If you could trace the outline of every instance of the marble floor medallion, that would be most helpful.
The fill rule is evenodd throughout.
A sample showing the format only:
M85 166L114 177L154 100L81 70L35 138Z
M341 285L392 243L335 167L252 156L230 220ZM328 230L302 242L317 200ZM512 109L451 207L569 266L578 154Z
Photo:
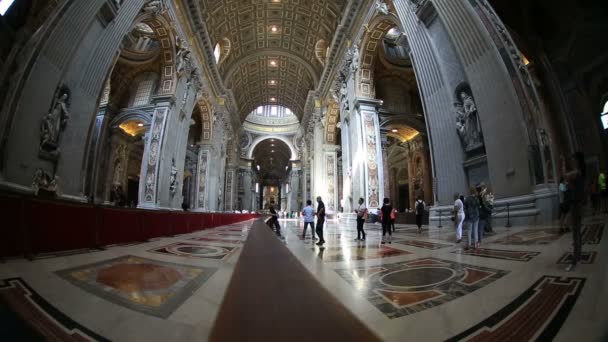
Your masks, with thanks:
M166 254L184 257L189 257L206 259L225 260L239 247L231 246L205 245L202 244L178 242L173 244L149 250L149 252L162 254Z
M243 244L245 240L241 239L237 239L219 238L203 236L201 237L195 237L187 239L189 240L205 242L224 243L240 244Z
M391 257L407 255L412 253L386 246L371 246L362 245L358 246L328 247L321 249L318 255L324 262L332 262L351 261Z
M337 269L336 271L341 277L360 291L367 300L389 318L397 318L423 311L466 295L493 282L507 274L509 272L496 269L465 264L433 258L424 258L399 263L385 264L375 267L364 267L352 269Z
M75 285L92 294L103 298L115 304L123 306L136 311L162 318L166 318L197 290L202 284L212 276L217 269L215 268L176 264L133 256L125 256L117 258L58 271L56 274Z

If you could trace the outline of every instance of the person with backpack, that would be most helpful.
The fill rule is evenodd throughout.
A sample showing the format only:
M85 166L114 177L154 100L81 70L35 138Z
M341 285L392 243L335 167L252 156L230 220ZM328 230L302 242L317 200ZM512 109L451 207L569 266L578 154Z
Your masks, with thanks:
M389 244L392 242L392 232L390 226L390 216L393 209L388 198L384 198L383 205L380 210L382 215L382 239L381 244L385 244L387 240ZM388 231L388 241L385 237Z
M465 200L464 205L465 217L465 221L468 231L468 246L464 249L477 248L478 246L478 235L479 213L479 201L477 191L475 187L471 186L469 190L469 196Z
M416 224L418 228L418 233L422 233L422 223L426 205L425 203L419 195L416 200L415 204Z
M355 209L357 226L357 237L354 241L365 241L366 239L366 235L364 229L363 229L365 221L367 217L367 209L364 204L364 199L360 198L358 202L359 206Z
M493 197L487 190L485 183L480 183L476 188L478 196L479 208L479 216L478 235L477 244L481 244L485 232L490 232L490 223L493 207Z

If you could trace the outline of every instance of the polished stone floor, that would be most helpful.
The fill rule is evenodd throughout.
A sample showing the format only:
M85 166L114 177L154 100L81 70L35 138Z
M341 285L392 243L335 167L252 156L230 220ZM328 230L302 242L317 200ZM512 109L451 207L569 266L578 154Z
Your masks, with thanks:
M301 239L303 224L297 220L281 220L285 245L322 285L385 341L423 341L466 340L497 341L509 340L604 341L608 339L608 274L607 270L608 248L604 231L608 217L586 217L584 230L583 263L573 272L565 272L564 267L571 257L570 234L562 234L554 227L497 227L495 235L486 237L480 249L466 250L456 242L453 227L427 228L420 235L414 226L398 225L391 244L380 244L380 225L366 224L367 242L355 241L356 231L354 222L327 221L325 232L326 246L320 249L310 238ZM50 257L33 261L9 260L0 263L0 312L15 312L27 321L29 317L39 317L40 325L59 340L67 339L66 334L80 335L93 340L134 341L204 341L210 333L234 268L247 237L251 221L185 235L128 246L115 246L103 251L66 256Z

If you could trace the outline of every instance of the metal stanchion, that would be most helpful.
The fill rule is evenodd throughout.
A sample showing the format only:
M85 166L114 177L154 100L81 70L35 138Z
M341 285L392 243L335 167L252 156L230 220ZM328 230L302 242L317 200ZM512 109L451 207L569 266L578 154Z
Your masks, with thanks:
M512 226L510 222L510 205L511 204L507 203L507 222L505 226L506 228L510 228Z

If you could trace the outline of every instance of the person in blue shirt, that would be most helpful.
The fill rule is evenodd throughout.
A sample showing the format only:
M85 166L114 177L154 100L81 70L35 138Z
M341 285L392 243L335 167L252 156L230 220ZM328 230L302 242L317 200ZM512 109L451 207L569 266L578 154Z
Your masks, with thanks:
M304 218L304 228L302 236L302 239L305 239L306 235L306 231L309 224L311 228L312 240L314 243L315 239L315 228L314 219L315 211L312 205L312 201L311 200L307 200L306 205L307 206L302 209L302 214Z

